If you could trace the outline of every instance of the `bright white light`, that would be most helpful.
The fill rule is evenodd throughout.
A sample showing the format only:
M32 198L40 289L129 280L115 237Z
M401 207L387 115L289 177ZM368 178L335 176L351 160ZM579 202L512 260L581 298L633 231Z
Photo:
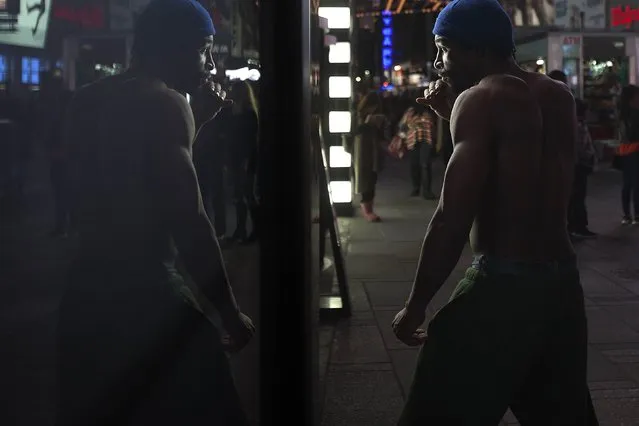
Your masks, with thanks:
M543 58L542 60L541 58L537 60L536 63L539 66L544 65L545 62Z
M255 81L259 80L261 75L258 69L250 69L246 67L238 69L234 70L226 70L226 76L231 80L239 80L244 81L246 80Z
M357 76L355 80L357 81L355 82L361 82L361 77Z
M329 98L350 98L352 93L351 86L351 80L349 76L331 76L328 81L329 85Z
M330 146L329 150L330 164L330 168L345 168L351 166L351 154L345 151L344 147L340 146Z
M350 133L351 129L351 113L348 111L329 111L329 133Z
M328 21L328 29L349 29L351 25L351 12L349 7L319 7L318 11L318 15L327 19Z
M612 67L613 65L614 64L610 61L607 61L606 64L607 67Z
M191 97L187 92L186 97L187 103L190 103Z
M350 42L338 42L329 46L329 53L328 57L329 63L349 63L351 60L351 46Z
M370 75L370 71L368 70L366 70L365 73L366 76L369 76Z
M350 181L331 181L329 187L330 185L331 196L333 203L348 203L352 202L352 185Z
M401 71L402 69L403 68L399 65L395 65L397 66L394 66L394 71Z

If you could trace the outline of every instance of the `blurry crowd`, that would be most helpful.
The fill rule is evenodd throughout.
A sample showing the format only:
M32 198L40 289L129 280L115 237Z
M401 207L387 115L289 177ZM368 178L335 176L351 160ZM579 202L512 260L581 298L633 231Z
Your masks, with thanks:
M414 100L422 96L422 89L408 89L401 92L378 91L356 94L355 105L357 123L351 139L350 149L354 156L355 192L360 195L362 215L367 220L375 222L382 220L374 211L375 186L379 174L383 168L384 159L388 156L403 159L410 170L411 185L410 196L421 196L428 200L438 199L438 191L433 188L433 161L438 159L447 164L453 148L448 122L438 117L427 107L421 105ZM639 86L628 85L621 88L618 103L618 133L612 167L622 172L622 181L620 205L622 214L621 223L625 225L639 225ZM596 144L591 135L588 123L590 112L588 103L576 97L577 135L573 189L569 204L567 223L569 235L574 238L593 238L598 235L589 229L586 201L588 192L588 178L597 168L602 156L602 147ZM568 79L562 71L555 70L548 73L551 78L566 84Z
M0 209L4 215L20 216L26 204L26 187L28 179L33 176L48 180L54 204L54 216L50 232L52 237L66 237L74 232L73 207L73 198L70 192L68 150L65 143L64 116L73 93L65 88L59 72L42 73L39 90L30 92L29 97L18 96L9 85L0 94ZM259 121L258 114L257 83L248 81L223 81L228 91L227 97L234 101L232 106L222 110L216 119L209 122L201 130L194 143L193 154L203 200L208 214L214 225L220 244L224 246L232 242L249 243L257 241L259 220L257 187L256 182Z

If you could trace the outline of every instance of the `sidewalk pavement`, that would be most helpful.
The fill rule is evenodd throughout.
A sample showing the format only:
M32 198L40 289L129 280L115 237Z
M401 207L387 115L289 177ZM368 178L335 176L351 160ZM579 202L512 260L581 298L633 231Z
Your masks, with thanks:
M0 216L0 380L4 391L0 400L0 426L49 426L53 425L55 386L55 355L54 350L58 305L64 289L64 272L75 248L74 241L48 237L53 225L53 201L49 189L47 162L38 157L33 164L25 190L27 202L25 214L17 220ZM223 253L237 299L245 313L257 321L259 298L259 250L257 245L231 247ZM250 419L257 420L258 406L259 326L257 335L245 350L230 359L237 386ZM233 230L233 214L229 214L229 230Z
M367 223L360 217L339 219L346 255L346 265L354 312L351 319L341 321L336 327L324 326L321 330L321 375L325 393L322 426L390 426L397 421L414 370L418 350L404 345L395 338L390 325L394 316L402 307L410 291L426 226L436 206L435 202L409 197L408 163L393 162L383 173L378 186L377 210L384 221L380 223ZM590 180L588 204L592 231L601 233L598 239L574 243L579 257L582 284L585 292L589 327L589 381L596 410L602 426L622 426L639 425L639 268L636 254L639 249L639 227L629 228L620 226L620 175L615 171L607 169L595 173ZM471 253L467 247L454 271L429 308L430 315L444 304L471 261ZM503 425L519 424L509 411L503 421ZM443 168L440 164L434 175L442 177Z

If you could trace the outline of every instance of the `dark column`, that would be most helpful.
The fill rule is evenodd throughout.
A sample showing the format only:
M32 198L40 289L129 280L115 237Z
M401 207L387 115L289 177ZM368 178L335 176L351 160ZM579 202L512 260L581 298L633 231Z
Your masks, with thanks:
M260 18L260 31L262 74L260 85L260 186L262 190L262 208L264 224L260 237L261 251L261 315L257 325L260 329L261 425L277 425L289 422L299 425L314 425L313 400L314 393L312 360L313 336L313 317L317 315L317 306L313 306L312 266L310 238L311 206L310 175L311 171L309 122L310 116L310 18L309 1L291 0L261 1Z

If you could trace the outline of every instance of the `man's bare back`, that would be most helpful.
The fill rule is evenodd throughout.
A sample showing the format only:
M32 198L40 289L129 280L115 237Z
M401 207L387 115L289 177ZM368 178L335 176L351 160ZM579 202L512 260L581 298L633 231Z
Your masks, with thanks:
M479 254L489 254L517 260L545 260L566 259L574 254L566 229L566 211L572 176L571 170L574 157L574 138L564 130L573 119L565 114L575 102L569 91L544 75L528 73L523 71L516 78L503 75L487 77L478 85L502 94L504 101L495 104L494 126L497 132L494 163L482 202L471 233L471 243L474 251Z
M119 242L124 244L122 249L130 248L136 252L149 254L160 249L158 261L167 260L161 257L171 256L169 222L163 200L155 188L162 183L157 180L162 177L153 161L158 157L152 153L163 144L154 129L160 127L166 132L171 129L165 121L171 117L167 114L160 115L158 110L171 107L166 103L171 99L170 90L161 83L126 75L108 78L79 91L75 101L77 133L71 140L74 144L73 148L83 160L75 162L85 170L77 170L79 187L78 198L81 218L91 218L91 222L80 224L84 235L88 237L84 242L94 247L104 247L102 237L111 239L110 248ZM175 96L174 103L179 106L179 99Z

